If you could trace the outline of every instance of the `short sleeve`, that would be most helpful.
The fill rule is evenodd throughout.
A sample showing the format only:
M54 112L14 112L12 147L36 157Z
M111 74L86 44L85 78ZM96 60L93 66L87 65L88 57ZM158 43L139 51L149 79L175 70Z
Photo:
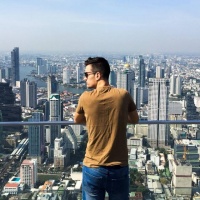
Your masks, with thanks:
M79 99L78 104L76 109L76 113L81 114L85 113L84 112L83 105L84 100L83 102L84 96L83 98L84 94L82 94Z

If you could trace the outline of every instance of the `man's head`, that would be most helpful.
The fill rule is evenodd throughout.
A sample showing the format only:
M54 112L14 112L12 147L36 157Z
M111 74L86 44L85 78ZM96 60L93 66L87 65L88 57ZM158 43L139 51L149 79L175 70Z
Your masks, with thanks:
M110 72L110 66L108 62L105 58L101 57L95 57L93 58L89 57L85 62L85 66L88 67L86 66L91 65L92 69L92 70L94 73L99 72L101 75L103 79L108 80Z

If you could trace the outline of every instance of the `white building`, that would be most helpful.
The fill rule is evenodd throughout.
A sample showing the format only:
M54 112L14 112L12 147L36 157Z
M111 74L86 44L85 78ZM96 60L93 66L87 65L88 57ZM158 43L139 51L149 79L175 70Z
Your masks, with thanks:
M148 125L146 124L136 124L135 127L135 134L143 136L147 136L148 134Z
M179 76L172 75L170 78L170 95L175 95L179 96L181 95L182 85L182 78Z
M65 143L64 143L62 138L56 138L54 144L54 166L55 168L58 167L64 168L66 164L66 147Z
M24 191L25 186L26 185L21 183L21 179L18 177L12 176L14 177L11 177L7 183L6 183L2 192L4 193L13 194L17 194L23 191Z
M160 164L160 158L158 154L158 151L151 151L150 154L150 160L158 167Z
M148 184L148 189L154 193L155 194L162 194L163 190L160 182L156 180L148 179L147 186Z
M156 68L156 78L164 78L164 69L162 67L158 66Z
M64 69L63 67L63 84L70 84L70 81L71 71L69 67L65 67Z
M179 76L177 76L176 81L176 88L175 92L176 90L176 95L179 95L180 97L182 90L182 78Z
M127 145L128 147L141 146L143 145L143 138L139 138L132 136L133 137L129 137L127 140Z
M19 192L19 185L21 184L17 183L9 183L9 182L4 186L3 193L16 194L20 193Z
M135 148L131 148L129 160L136 160L137 156L137 149Z
M175 90L176 78L173 74L170 78L170 95L174 95L175 94Z

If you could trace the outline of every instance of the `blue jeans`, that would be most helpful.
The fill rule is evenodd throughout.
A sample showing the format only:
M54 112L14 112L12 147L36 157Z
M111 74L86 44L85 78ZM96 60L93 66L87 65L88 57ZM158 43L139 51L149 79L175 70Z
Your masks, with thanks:
M122 167L118 166L106 167L102 166L97 168L91 168L84 166L83 167L83 171L82 190L82 194L83 200L104 200L105 198L105 192L107 192L109 196L109 200L128 200L129 198L129 170L128 166Z

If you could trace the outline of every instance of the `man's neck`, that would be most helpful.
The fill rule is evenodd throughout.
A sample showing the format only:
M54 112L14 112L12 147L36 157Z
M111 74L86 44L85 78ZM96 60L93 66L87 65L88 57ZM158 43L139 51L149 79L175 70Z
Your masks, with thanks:
M101 88L99 87L109 86L109 82L106 80L99 80L97 84L96 89Z

